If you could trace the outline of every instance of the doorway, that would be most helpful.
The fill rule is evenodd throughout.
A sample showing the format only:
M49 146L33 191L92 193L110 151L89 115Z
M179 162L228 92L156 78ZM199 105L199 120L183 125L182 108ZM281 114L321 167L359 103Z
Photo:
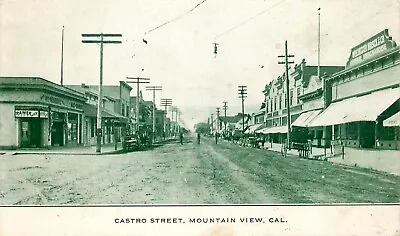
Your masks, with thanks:
M21 147L26 148L36 148L41 147L42 143L42 123L41 119L37 119L31 118L33 119L27 119L21 120L20 136L21 138Z

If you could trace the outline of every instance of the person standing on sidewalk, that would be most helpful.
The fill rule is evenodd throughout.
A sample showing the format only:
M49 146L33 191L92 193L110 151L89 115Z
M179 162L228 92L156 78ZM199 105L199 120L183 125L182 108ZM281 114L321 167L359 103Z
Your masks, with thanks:
M200 144L200 133L197 133L197 143Z
M180 144L183 145L183 134L181 131L180 136Z

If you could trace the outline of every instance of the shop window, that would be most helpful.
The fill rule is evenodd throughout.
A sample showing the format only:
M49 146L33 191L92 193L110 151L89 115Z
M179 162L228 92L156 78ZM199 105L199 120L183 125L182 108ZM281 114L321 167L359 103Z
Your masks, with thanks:
M383 140L395 140L395 127L383 127L381 130L380 135L380 139Z
M346 138L350 140L357 140L358 138L358 123L356 122L351 122L353 123L348 123L346 128L347 132Z

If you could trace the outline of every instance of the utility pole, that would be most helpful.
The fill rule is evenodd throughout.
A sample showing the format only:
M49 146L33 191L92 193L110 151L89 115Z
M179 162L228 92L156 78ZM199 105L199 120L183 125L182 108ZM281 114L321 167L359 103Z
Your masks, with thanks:
M175 130L174 117L174 113L175 109L172 105L171 107L171 125L170 130L171 128L171 133L174 137L175 135Z
M105 37L122 37L122 35L120 34L106 34L100 33L102 34L82 34L83 39L84 38L94 38L96 39L82 40L82 43L93 43L100 44L100 80L98 98L97 120L97 128L96 133L97 137L96 152L100 153L101 152L101 148L102 126L102 97L103 75L103 45L106 44L119 44L123 43L119 40L104 40Z
M244 135L245 127L245 122L244 105L244 98L246 98L247 92L247 86L243 85L238 86L239 90L238 89L239 93L239 98L241 98L242 104L242 131Z
M217 144L218 143L219 129L220 129L219 120L220 108L218 108L220 107L216 108L216 112L217 116L216 121L217 119L216 126L217 126L216 129L215 143Z
M220 108L218 108L220 107L216 108L217 120L217 132L218 132L220 128L219 121Z
M213 118L213 114L211 114L211 134L213 134L213 129L214 131L213 125L214 121Z
M152 139L153 143L155 142L155 138L156 134L155 125L155 94L156 91L161 91L162 89L162 87L160 86L146 86L146 90L153 91L153 103L152 120L153 121L152 128Z
M61 64L60 79L61 81L60 82L63 87L63 67L64 61L63 63L64 59L64 25L62 28L62 34L61 49Z
M163 127L164 136L165 138L166 130L166 125L165 121L167 117L167 107L172 106L172 99L168 99L162 98L161 101L161 106L164 106L165 107L164 111L165 115Z
M320 79L320 8L318 8L318 56L317 60L318 58L317 73L318 79Z
M223 104L224 116L224 126L225 134L227 132L226 125L226 114L228 106L227 107L227 102L225 101L223 102L224 106Z
M286 79L286 90L287 110L287 129L288 127L287 134L287 147L290 151L291 147L290 143L291 131L291 120L290 109L289 92L290 94L289 85L289 81L288 64L292 64L295 62L291 61L289 63L288 58L294 57L294 55L288 55L287 39L285 42L285 55L281 55L277 57L280 58L285 58L285 61L283 62L278 62L278 64L285 64L286 73L285 71Z
M142 83L150 83L150 78L145 78L135 77L137 78L131 77L125 77L128 79L133 80L137 80L135 81L127 81L127 83L135 83L137 87L137 91L136 106L136 123L135 125L136 131L134 132L138 133L139 131L139 125L140 123L139 118L139 114L140 96L140 92L139 85Z
M180 133L179 117L179 113L180 113L178 108L176 106L175 109L176 113L175 111L176 117L176 133Z

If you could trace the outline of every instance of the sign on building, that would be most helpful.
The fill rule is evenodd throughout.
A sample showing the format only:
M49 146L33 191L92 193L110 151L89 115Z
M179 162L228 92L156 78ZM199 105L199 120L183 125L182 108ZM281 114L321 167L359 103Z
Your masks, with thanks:
M39 118L39 111L35 110L15 110L15 117L20 118Z
M355 65L360 64L365 61L391 48L396 47L396 44L389 35L387 28L379 33L373 36L367 40L356 46L351 49L351 53L347 63L346 67L351 67Z

